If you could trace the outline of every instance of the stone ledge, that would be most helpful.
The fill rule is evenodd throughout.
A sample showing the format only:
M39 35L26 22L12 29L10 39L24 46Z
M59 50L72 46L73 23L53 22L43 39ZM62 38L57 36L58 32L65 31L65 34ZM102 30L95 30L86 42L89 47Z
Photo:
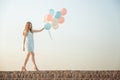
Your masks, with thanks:
M0 80L120 80L120 72L119 70L113 71L88 71L72 70L44 70L46 71L42 70L40 71L28 71L24 72L18 71L0 71Z

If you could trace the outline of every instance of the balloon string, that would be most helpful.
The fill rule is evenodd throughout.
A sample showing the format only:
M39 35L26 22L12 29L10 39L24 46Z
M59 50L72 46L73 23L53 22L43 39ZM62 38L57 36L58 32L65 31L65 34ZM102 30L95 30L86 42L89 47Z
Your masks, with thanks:
M52 37L50 31L48 30L49 35L52 41Z

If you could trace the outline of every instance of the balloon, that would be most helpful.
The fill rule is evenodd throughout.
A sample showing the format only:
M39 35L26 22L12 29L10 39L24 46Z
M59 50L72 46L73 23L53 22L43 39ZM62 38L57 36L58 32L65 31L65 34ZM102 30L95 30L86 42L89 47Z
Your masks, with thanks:
M57 29L59 26L57 20L58 19L53 19L52 21L52 25L53 29Z
M67 12L66 8L62 8L61 11L58 11L55 13L54 9L50 9L49 12L49 14L44 17L44 22L48 22L44 25L44 27L46 30L50 30L52 26L53 29L58 29L59 25L60 24L64 23L65 20L63 16L67 14Z
M61 17L61 12L59 11L57 11L55 17L57 19Z
M52 26L56 26L58 24L57 19L53 19L52 22Z
M50 9L49 13L52 15L54 15L54 9Z
M51 14L48 14L47 17L47 21L52 21L52 17L53 18Z
M61 13L63 16L66 15L67 12L66 8L62 8Z
M52 25L53 29L58 29L59 25L58 24L54 26L53 27Z
M51 28L51 24L50 23L46 23L44 26L45 29L48 30Z
M64 21L64 17L61 17L57 20L59 21L57 22L62 24Z

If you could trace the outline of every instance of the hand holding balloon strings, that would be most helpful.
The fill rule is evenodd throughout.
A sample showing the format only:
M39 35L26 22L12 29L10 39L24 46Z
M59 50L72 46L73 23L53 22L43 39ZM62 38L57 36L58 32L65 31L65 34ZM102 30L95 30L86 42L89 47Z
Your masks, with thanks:
M58 11L55 13L54 9L50 9L49 12L49 14L45 16L44 17L44 21L45 23L44 27L47 31L48 30L49 35L52 41L52 37L50 31L51 27L54 29L58 29L59 28L59 24L62 24L65 20L63 16L65 16L67 12L68 11L64 8L62 8L61 11Z

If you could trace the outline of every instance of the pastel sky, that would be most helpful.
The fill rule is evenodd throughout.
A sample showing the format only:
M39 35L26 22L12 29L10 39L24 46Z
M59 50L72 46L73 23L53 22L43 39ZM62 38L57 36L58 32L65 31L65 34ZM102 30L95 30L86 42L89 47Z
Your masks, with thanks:
M36 62L40 70L120 70L120 0L0 0L0 71L13 71L20 70L22 65L23 65L25 57L26 57L27 51L25 52L22 51L23 35L22 35L24 28L25 24L27 21L31 21L33 25L33 29L38 29L42 28L45 24L43 20L44 16L48 14L50 9L54 9L55 11L59 11L63 8L67 8L67 13L64 17L66 21L62 24L60 24L58 29L57 30L51 29L50 31L52 35L53 40L51 40L48 34L48 33L47 29L42 32L34 34L35 48L34 53L35 51ZM33 65L31 60L30 60L27 65L27 69L29 70L33 70Z

